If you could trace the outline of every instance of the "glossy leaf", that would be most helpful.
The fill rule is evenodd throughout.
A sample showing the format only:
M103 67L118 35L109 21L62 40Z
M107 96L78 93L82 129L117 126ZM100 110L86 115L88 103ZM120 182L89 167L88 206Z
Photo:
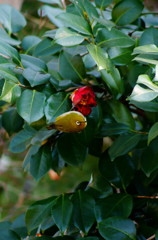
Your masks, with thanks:
M66 27L69 27L79 32L87 35L91 35L91 31L90 26L87 21L83 18L74 14L70 13L62 13L57 16L57 19L61 20Z
M99 232L104 239L109 240L113 239L114 240L136 240L136 229L134 223L130 220L125 218L115 217L111 217L99 223Z
M143 45L153 44L158 45L158 39L157 41L158 37L158 30L154 28L151 27L151 28L145 30L141 36L141 38L139 40L139 44L140 46Z
M15 108L11 108L7 110L3 113L2 118L2 125L9 134L10 135L21 130L23 124L23 120L18 114Z
M70 46L74 46L79 44L83 42L84 40L84 36L81 35L76 32L74 32L70 30L67 28L64 27L59 29L56 32L55 39L57 44L67 47Z
M15 33L19 31L26 25L26 21L22 14L20 13L13 7L11 5L1 4L0 7L0 23L7 29L9 33Z
M18 99L17 106L17 110L19 114L26 122L31 123L36 121L40 119L44 116L44 111L45 95L42 93L38 92L35 90L25 90L22 94L20 98Z
M111 162L111 160L107 152L105 152L101 157L100 159L99 166L100 171L104 178L106 178L108 181L109 182L115 185L116 187L126 189L134 175L134 172L135 168L132 159L128 156L127 155L117 158L116 158L114 162ZM125 169L128 169L128 171L125 171ZM109 170L110 168L110 172Z
M101 9L105 8L106 7L112 3L112 0L95 0L95 2L96 6L100 8Z
M134 129L135 125L135 122L131 113L127 107L123 104L121 102L114 100L110 100L112 101L108 101L107 104L108 111L112 116L115 120L116 122L125 124L126 125L133 129Z
M47 71L47 67L44 61L38 58L25 54L21 54L20 57L21 55L21 61L24 68L29 68L35 71L43 72Z
M122 32L114 28L113 27L110 31L106 29L102 29L99 31L98 32L97 37L96 39L99 44L99 46L112 47L123 47L123 48L132 46L135 43L133 39L132 39L128 36Z
M56 17L58 16L58 15L63 13L64 12L61 8L53 7L47 5L43 5L45 6L42 6L40 10L42 10L42 15L46 16L48 17L50 21L58 27L62 27L63 25L62 21Z
M52 216L55 223L58 227L60 230L62 234L66 231L69 225L70 221L72 215L73 205L69 199L69 197L68 196L63 194L57 198L55 203L52 208Z
M134 88L132 93L129 97L129 100L139 102L149 102L155 99L158 95L158 86L152 82L148 75L140 75L137 81L137 85ZM145 85L145 88L141 86L141 85Z
M99 136L103 137L107 136L111 136L125 133L129 132L130 130L129 126L126 125L121 123L108 123L103 124L100 130L99 135Z
M113 216L128 217L131 213L133 207L132 200L131 196L130 196L126 194L114 194L112 195L107 197L100 200L96 203L95 209L95 213L97 220L97 222L101 222L103 220L108 218L109 217Z
M37 201L32 204L28 209L26 213L26 215L25 219L28 230L31 231L38 227L38 226L44 222L45 218L46 218L51 215L51 209L54 203L54 200L57 198L55 197L49 197L49 198Z
M83 62L81 57L77 55L75 56L73 56L69 54L66 52L62 52L59 57L59 72L63 78L64 79L71 79L73 82L78 83L83 80L83 79L85 75L85 70ZM67 69L66 71L64 70Z
M4 83L2 90L1 97L0 95L0 100L2 100L9 103L14 103L17 98L20 97L21 93L21 88L16 84L12 82L6 80Z
M72 200L74 207L73 211L74 215L73 217L74 225L81 231L87 234L94 222L95 221L94 210L95 201L94 200L90 195L85 192L79 190L79 191L74 194L72 198Z
M50 78L51 75L47 73L41 73L28 68L26 68L25 70L24 68L23 75L25 78L26 79L27 79L31 86L32 87L47 83Z
M16 46L20 44L21 42L20 41L13 38L8 35L10 34L6 34L8 33L2 28L0 28L0 40L9 44L13 46Z
M11 58L17 62L19 63L20 59L20 57L17 50L11 46L7 43L3 41L0 40L0 55L5 58L7 59Z
M145 174L148 178L150 177L152 173L158 169L158 153L157 144L158 140L156 137L149 145L148 147L143 150L145 151L142 151L141 160L141 168ZM150 158L150 162L149 160Z
M45 108L45 112L46 118L48 123L52 123L55 119L58 116L65 112L69 111L71 107L70 107L68 99L68 95L66 95L63 93L57 93L52 95L48 98Z
M120 2L114 6L112 13L112 17L115 23L122 26L122 25L126 25L131 23L135 21L139 16L141 13L143 9L143 5L141 1L137 0L131 0L133 1L128 0L124 0Z
M154 139L158 136L158 123L156 122L150 129L148 136L148 144Z
M124 155L132 150L137 145L141 138L142 137L138 134L132 133L131 134L123 135L119 136L114 142L110 148L109 150L109 154L112 161L116 158L120 156Z
M36 132L34 129L30 128L26 128L22 130L17 134L13 137L10 143L9 148L10 151L16 153L22 152L27 149L30 145L31 144L30 141Z
M38 37L33 35L27 35L29 36L25 36L23 39L21 44L23 49L28 53L32 53L34 48L35 48L35 46L42 40Z
M52 159L51 150L49 146L45 145L41 147L39 151L32 156L30 160L30 172L33 177L38 181L50 170L52 163Z
M102 72L101 73L102 78L104 81L106 83L113 94L118 97L123 93L124 89L123 81L122 80L119 72L112 63L107 53L101 48L96 45L92 45L92 44L87 46L89 52L92 57L96 63L98 67L98 70Z
M33 55L37 57L48 56L53 55L59 52L62 48L63 47L59 45L47 38L44 39L36 45L33 51Z
M9 222L5 221L4 222L0 222L0 228L1 236L1 240L7 240L5 239L10 240L20 240L20 238L14 231L10 230L11 224Z
M83 17L86 11L86 13L88 18L91 24L92 24L95 17L99 17L98 13L96 9L93 5L89 0L80 0L79 2L76 0L71 0L75 5L77 9L83 10L82 11Z
M57 145L58 153L62 160L71 165L77 166L82 165L87 155L87 148L80 140L80 139L77 134L69 133L71 134L65 134L62 136L60 138L57 143Z

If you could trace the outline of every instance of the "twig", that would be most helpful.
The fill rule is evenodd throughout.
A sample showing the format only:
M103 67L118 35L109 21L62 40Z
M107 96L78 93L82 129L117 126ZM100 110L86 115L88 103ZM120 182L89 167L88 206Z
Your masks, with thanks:
M158 199L158 196L135 196L136 198L149 199Z
M155 234L150 237L146 239L149 240L155 239Z

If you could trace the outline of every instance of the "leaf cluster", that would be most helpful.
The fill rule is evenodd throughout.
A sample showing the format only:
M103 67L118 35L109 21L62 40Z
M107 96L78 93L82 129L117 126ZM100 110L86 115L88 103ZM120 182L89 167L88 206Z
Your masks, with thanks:
M98 162L98 169L92 173L89 182L82 183L71 192L37 201L30 206L25 215L20 216L13 223L5 222L0 222L1 239L15 240L24 239L38 239L41 233L40 240L53 239L71 239L96 240L100 239L113 240L140 240L147 239L153 236L157 239L158 201L157 203L158 171L158 61L157 57L158 51L158 32L154 16L145 9L142 0L72 0L65 6L65 1L47 0L39 0L44 3L39 10L39 15L50 20L55 29L48 31L41 37L31 35L25 36L21 41L18 37L18 33L26 24L25 18L11 6L5 5L0 5L0 23L4 26L0 30L0 105L1 110L0 125L4 128L11 138L9 150L14 153L27 152L22 166L38 181L51 169L59 173L68 165L81 167L86 158L95 156ZM59 132L54 129L48 130L47 126L54 122L55 118L63 113L71 110L72 104L69 96L73 90L85 86L91 86L97 98L97 106L87 118L87 126L81 133L65 133Z

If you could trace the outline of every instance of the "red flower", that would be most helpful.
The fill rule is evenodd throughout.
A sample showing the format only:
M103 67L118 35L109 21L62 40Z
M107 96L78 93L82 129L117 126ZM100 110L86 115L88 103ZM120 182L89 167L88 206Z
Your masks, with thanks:
M89 115L91 112L91 107L84 106L80 105L76 105L76 106L73 110L80 112L85 116Z
M75 90L71 95L71 99L74 105L75 106L79 104L80 105L92 107L96 106L97 104L95 99L95 95L91 87L86 86Z
M77 89L72 93L70 97L72 101L74 108L74 110L81 112L85 116L90 114L91 112L91 107L93 107L97 105L97 103L95 99L95 95L91 87L86 86Z

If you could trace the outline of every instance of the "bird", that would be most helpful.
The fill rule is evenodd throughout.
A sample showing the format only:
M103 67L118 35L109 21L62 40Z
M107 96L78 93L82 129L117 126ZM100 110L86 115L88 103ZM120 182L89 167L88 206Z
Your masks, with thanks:
M68 111L58 116L55 120L51 125L46 128L49 129L55 129L62 132L69 133L74 133L81 132L87 125L87 121L83 114L77 111Z

